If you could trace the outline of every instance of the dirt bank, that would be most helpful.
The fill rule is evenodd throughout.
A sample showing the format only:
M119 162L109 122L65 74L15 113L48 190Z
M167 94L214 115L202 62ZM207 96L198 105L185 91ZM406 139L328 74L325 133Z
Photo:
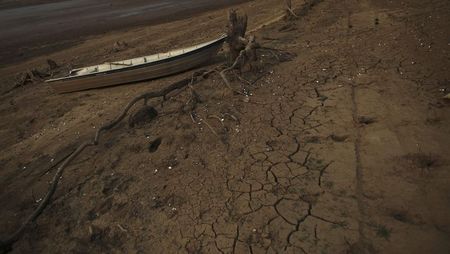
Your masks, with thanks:
M193 0L154 0L150 1L136 0L128 1L106 0L95 1L83 0L67 0L63 1L30 2L24 1L6 2L0 10L0 60L0 66L30 58L39 54L44 54L65 48L81 42L87 35L96 35L112 31L146 25L147 26L190 17L209 10L221 8L235 4L245 2L245 0L221 1Z
M52 204L14 247L13 253L290 253L448 253L450 249L449 193L450 103L441 98L450 90L449 7L447 1L407 1L353 0L337 1L324 0L311 7L295 0L299 18L292 21L281 21L264 27L255 33L262 46L283 50L283 56L260 51L260 71L244 75L250 83L232 79L235 90L245 87L249 97L232 94L218 76L213 76L194 87L202 100L195 112L204 123L194 124L190 116L180 110L189 98L189 93L183 92L169 100L152 102L161 116L142 128L131 128L125 122L106 135L98 147L88 149L65 173ZM1 239L14 230L39 202L54 171L53 164L93 133L103 123L113 118L129 99L144 91L155 90L191 74L185 73L177 76L136 84L56 96L44 83L29 84L2 95L1 100L0 213ZM224 28L225 11L212 11L194 18L95 37L75 47L1 69L4 88L9 85L8 75L34 67L44 67L47 57L64 66L78 66L153 52L213 38ZM255 27L272 19L280 13L280 1L265 0L239 5L250 15L250 26ZM129 47L119 51L113 51L114 42L125 39ZM153 140L162 141L156 149L149 149Z

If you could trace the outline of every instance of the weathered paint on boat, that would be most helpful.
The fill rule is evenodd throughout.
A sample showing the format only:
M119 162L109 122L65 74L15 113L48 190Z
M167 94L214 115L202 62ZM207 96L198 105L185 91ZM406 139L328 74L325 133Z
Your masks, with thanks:
M104 87L140 81L153 79L181 72L197 67L211 59L215 54L216 56L227 36L223 36L218 39L191 47L171 51L166 53L162 53L116 62L107 63L73 70L65 77L47 80L47 81L56 92L60 93L64 93Z

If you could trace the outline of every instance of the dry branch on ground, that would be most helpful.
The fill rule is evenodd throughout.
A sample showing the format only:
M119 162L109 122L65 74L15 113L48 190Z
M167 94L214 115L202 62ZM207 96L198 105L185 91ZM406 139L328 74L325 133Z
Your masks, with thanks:
M298 17L295 13L292 8L292 1L290 0L285 0L286 10L287 16L289 16Z

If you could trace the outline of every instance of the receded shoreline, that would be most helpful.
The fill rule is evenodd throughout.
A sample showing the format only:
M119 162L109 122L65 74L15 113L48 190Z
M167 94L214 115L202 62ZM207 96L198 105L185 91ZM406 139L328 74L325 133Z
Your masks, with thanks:
M0 66L20 61L66 48L74 45L82 41L88 36L99 35L109 32L142 26L155 25L191 17L204 12L248 1L249 0L215 1L193 0L174 1L170 0L146 1L139 0L127 1L126 5L122 2L111 0L103 0L94 2L83 0L72 0L68 1L55 1L34 5L24 5L18 2L18 6L0 9L0 21L2 33L0 35Z

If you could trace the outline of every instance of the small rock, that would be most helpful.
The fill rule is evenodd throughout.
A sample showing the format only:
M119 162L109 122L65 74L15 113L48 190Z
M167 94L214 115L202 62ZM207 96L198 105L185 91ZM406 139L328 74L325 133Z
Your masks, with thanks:
M347 135L339 135L334 134L330 135L330 137L333 141L338 142L343 142L347 140L349 136Z
M128 46L129 45L125 42L121 41L116 41L118 42L115 42L113 46L113 50L114 52L118 52L123 50L127 48Z
M358 118L358 122L362 124L368 125L376 122L376 118L374 117L365 116L361 116Z
M304 140L305 143L311 143L315 144L320 143L320 137L316 136L308 136L310 137L305 137Z
M153 153L157 151L162 141L162 138L158 138L154 140L155 141L150 142L148 149L150 153Z
M161 208L164 204L162 200L158 197L153 197L151 201L150 202L150 208L153 209Z

